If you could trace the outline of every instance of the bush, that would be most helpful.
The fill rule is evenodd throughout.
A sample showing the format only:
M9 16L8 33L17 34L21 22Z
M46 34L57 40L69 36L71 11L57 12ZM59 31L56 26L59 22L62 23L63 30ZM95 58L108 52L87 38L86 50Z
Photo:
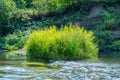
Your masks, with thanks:
M91 25L90 29L95 30L93 29L100 30L117 30L119 27L120 20L119 17L119 13L114 7L110 7L105 10L103 10L95 15L90 16L89 18L90 22L90 27Z
M29 36L26 46L28 58L31 59L45 59L49 60L47 59L58 60L78 60L83 59L96 57L97 55L98 49L96 44L94 44L94 41L95 37L94 37L92 32L89 32L82 28L70 26L71 27L65 26L66 27L59 29L61 30L57 30L55 26L54 26L47 29L35 31Z
M5 25L8 24L9 21L12 15L12 11L16 8L16 6L14 2L15 1L9 0L1 0L0 3L0 33L2 33L2 27L3 29Z
M20 23L25 22L31 21L31 16L33 15L34 11L31 9L16 9L15 13L14 11L13 13L11 22L12 22L13 25L15 23L19 23L22 22Z
M26 4L27 6L26 0L14 0L16 4L17 8L22 8L20 9L26 8Z
M14 0L16 4L17 8L24 9L24 8L28 8L32 6L32 4L31 6L32 0Z
M112 44L112 46L113 50L118 51L120 51L120 40L116 41L115 40Z
M118 23L118 16L114 10L114 12L110 12L104 11L101 15L102 21L103 21L101 25L103 25L102 29L103 28L104 29L113 30L117 28L118 26L117 27Z
M4 49L5 45L4 42L4 38L0 36L0 49Z
M56 12L58 12L56 13L64 11L68 6L72 5L73 0L72 2L72 0L33 0L32 4L34 8L38 11L38 14L46 14Z
M94 33L99 44L100 51L107 51L111 50L112 42L113 42L112 33L111 31L95 31Z
M26 37L27 38L29 33L31 32L27 31L23 31L25 32L19 31L17 31L12 34L7 35L4 40L5 42L5 49L9 50L12 51L10 50L15 50L22 49L23 48L26 41Z

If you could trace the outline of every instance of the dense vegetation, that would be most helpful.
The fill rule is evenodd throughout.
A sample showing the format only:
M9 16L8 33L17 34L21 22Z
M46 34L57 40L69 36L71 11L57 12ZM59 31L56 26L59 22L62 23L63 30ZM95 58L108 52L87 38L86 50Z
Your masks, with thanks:
M120 51L120 35L119 37L120 29L120 1L118 0L61 0L63 1L59 0L1 0L0 3L0 49L15 50L23 48L27 38L28 38L28 36L32 31L44 28L44 27L48 27L52 25L56 25L59 29L61 26L62 25L67 25L71 24L79 26L83 26L86 29L92 31L96 37L96 41L98 41L98 45L100 49L100 51L108 51L106 52L115 51Z
M79 26L75 26L73 27L72 25L68 27L66 26L63 28L59 30L57 30L55 26L51 27L49 28L51 29L47 29L36 31L34 31L30 36L27 42L26 49L27 47L27 53L29 54L27 54L30 59L42 59L51 60L49 59L56 60L75 60L92 58L96 58L97 56L98 50L97 46L94 42L94 38L95 39L92 32L88 32L82 28L77 27Z

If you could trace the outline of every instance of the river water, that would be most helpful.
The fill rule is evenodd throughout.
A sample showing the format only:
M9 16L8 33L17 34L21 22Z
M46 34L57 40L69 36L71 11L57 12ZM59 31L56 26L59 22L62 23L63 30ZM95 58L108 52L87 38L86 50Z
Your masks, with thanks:
M97 60L93 60L75 61L56 61L51 63L35 62L28 62L24 60L17 59L11 60L0 60L0 80L120 80L120 58L118 57L113 57L105 58L107 57L102 57Z

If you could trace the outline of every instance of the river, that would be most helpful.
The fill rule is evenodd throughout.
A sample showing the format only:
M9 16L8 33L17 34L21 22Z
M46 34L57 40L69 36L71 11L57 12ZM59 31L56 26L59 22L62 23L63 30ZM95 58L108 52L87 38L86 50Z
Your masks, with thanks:
M97 60L92 60L74 61L55 61L51 63L35 62L36 61L31 62L25 61L27 60L17 59L18 58L11 60L6 59L1 59L0 62L0 80L120 80L120 57L99 57L99 59Z

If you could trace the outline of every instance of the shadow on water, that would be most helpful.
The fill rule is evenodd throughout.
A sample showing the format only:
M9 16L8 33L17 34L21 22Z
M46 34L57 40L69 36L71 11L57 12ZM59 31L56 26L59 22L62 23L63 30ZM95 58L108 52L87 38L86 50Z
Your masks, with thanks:
M113 52L109 53L99 53L98 55L99 61L107 62L116 63L120 63L120 52Z
M0 53L0 60L26 60L26 56L21 54L17 54L13 52L4 52Z

